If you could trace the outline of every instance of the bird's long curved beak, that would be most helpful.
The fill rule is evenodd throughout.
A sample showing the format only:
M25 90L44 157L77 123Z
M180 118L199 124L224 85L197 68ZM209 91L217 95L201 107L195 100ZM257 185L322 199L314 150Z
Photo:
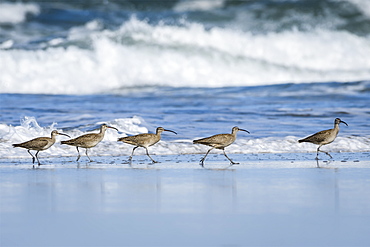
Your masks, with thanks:
M69 135L63 133L59 133L58 131L58 135L63 135L68 137L71 138Z
M345 122L341 120L340 122L345 124L347 126L349 125Z
M250 132L246 130L242 129L239 128L239 131L243 131L249 133L250 135Z
M119 131L117 128L109 126L107 126L107 128L116 129L114 130Z
M171 133L177 134L175 131L164 129L164 131L173 132Z

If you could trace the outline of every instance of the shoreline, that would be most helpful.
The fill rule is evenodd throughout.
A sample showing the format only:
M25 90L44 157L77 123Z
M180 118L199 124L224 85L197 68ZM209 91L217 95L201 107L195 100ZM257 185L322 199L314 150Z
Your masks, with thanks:
M204 168L199 165L199 161L205 154L160 155L152 155L159 163L151 163L150 159L145 155L138 155L133 157L131 164L128 161L128 156L90 156L93 162L89 162L86 156L81 156L79 162L75 161L75 156L54 157L50 156L43 157L39 154L39 158L42 165L39 167L35 161L34 168L69 168L87 166L90 168L142 168L144 167L156 169L207 169L211 168L226 169L231 169L276 168L325 168L370 168L370 152L344 152L340 153L332 153L333 158L328 160L325 154L319 154L319 160L315 159L317 153L270 153L248 154L230 154L233 160L240 164L231 165L222 154L209 154L204 164ZM27 158L23 157L21 158L0 158L0 169L7 167L20 168L25 168L33 166L31 157Z

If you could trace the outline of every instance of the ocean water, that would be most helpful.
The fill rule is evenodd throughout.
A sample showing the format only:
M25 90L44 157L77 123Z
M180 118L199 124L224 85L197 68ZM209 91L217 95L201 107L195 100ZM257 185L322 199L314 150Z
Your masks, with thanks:
M93 155L129 155L132 146L116 142L118 137L155 131L156 127L161 126L175 131L179 134L164 133L162 142L151 148L154 154L184 154L204 152L207 148L191 144L193 139L220 133L230 133L232 127L237 126L249 130L251 134L239 133L237 142L228 148L232 153L261 153L314 152L316 148L311 144L297 144L298 139L321 130L331 128L336 116L347 122L349 127L343 125L336 142L328 147L333 152L370 152L370 17L368 1L353 0L343 1L278 1L142 1L26 1L0 2L0 156L9 158L29 156L25 150L12 148L11 144L28 140L38 136L48 136L53 128L73 136L96 130L102 122L119 129L119 133L109 130L103 142L91 151ZM65 156L74 155L75 150L58 143L42 154L48 156Z

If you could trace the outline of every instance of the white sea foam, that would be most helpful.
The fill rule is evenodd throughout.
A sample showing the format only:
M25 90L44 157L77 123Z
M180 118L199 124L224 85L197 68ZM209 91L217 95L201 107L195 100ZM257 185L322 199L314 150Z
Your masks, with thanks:
M39 93L62 94L83 94L109 92L122 88L146 86L203 87L242 86L274 84L290 82L297 83L319 81L356 81L370 78L370 39L345 32L316 30L311 32L288 31L263 35L257 35L240 31L220 28L205 29L203 25L193 23L182 26L154 25L133 18L114 31L91 29L91 25L72 29L67 42L87 41L92 44L91 49L83 49L75 46L61 47L50 47L44 50L0 50L0 66L2 70L0 77L0 93ZM57 43L61 44L60 38Z
M26 117L22 122L20 126L9 126L5 124L0 124L0 156L4 158L25 158L30 155L22 148L13 148L11 144L23 142L41 136L50 136L51 130L56 129L61 132L62 130L57 128L57 124L54 123L49 126L41 127L33 117ZM240 136L233 145L227 148L227 153L239 153L243 154L260 153L291 153L314 152L316 151L317 146L309 143L297 143L298 137L293 136L258 138L247 138ZM134 117L112 120L106 124L118 128L119 132L112 130L107 130L104 140L95 147L90 150L90 155L117 156L126 156L131 154L133 146L119 142L117 142L117 138L133 134L144 133L148 133L148 129L143 125L147 125L141 117ZM166 138L150 148L150 152L155 155L203 154L210 148L202 145L194 145L192 142L193 136L188 139L179 139L171 141L165 140ZM335 140L335 144L325 147L332 152L370 152L370 137L366 136L360 137L354 136L348 137L339 137ZM56 144L49 149L42 152L44 157L53 156L75 156L76 152L75 148L65 145L61 145L59 141L68 138L63 136L58 136ZM86 133L78 130L62 131L73 138ZM137 155L145 155L145 150L140 148L134 153ZM97 129L101 123L96 123ZM217 154L217 151L212 152Z
M39 6L33 3L23 3L19 2L15 3L8 3L4 2L6 3L0 3L0 24L5 23L15 24L17 23L24 22L26 19L27 14L31 14L36 15L40 13L40 10Z

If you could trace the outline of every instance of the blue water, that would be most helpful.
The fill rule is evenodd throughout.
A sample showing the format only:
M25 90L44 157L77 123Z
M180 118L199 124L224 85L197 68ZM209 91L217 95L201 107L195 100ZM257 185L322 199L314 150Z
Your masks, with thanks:
M159 126L175 130L179 135L166 134L161 149L154 152L174 154L203 152L191 144L192 139L220 133L229 133L234 125L249 130L252 135L240 134L233 150L237 153L270 152L313 152L315 147L309 144L297 144L296 140L320 130L331 128L336 117L348 122L349 127L343 126L336 145L330 149L337 152L358 152L369 151L370 89L370 40L368 35L370 18L366 1L248 1L137 1L102 2L86 1L60 2L56 1L0 2L0 90L1 98L0 121L1 155L8 157L21 157L25 150L9 148L11 143L26 141L37 136L49 135L54 128L73 136L96 130L102 122L119 128L119 133L109 131L104 141L114 143L119 151L96 150L113 155L130 152L130 147L115 143L117 137L145 132L153 132ZM52 153L66 156L70 151L59 144Z
M251 246L367 245L370 209L369 196L370 110L370 5L368 0L300 0L230 1L226 0L170 1L7 1L0 4L0 245L9 246L29 245L38 246L130 246ZM96 131L103 122L120 130L107 130L103 141L88 152L95 162L89 163L84 156L76 163L76 148L59 144L67 137L59 136L51 148L38 154L44 166L32 168L32 160L26 150L10 145L41 136L48 136L54 128L73 137ZM241 165L231 167L219 150L209 155L204 170L197 164L209 147L193 144L191 140L220 133L229 133L234 125L251 132L239 132L235 142L224 150ZM117 141L118 137L154 131L160 126L178 133L164 132L160 142L148 149L152 157L162 163L150 165L143 149L138 149L131 167L126 162L134 147ZM314 161L317 146L309 143L297 143L299 139L321 130L332 128L334 119L339 117L349 125L342 125L336 141L321 148L332 153L333 160L320 153L320 160Z
M56 128L72 136L96 130L101 123L106 123L119 129L121 131L108 131L104 142L112 148L102 145L95 148L97 154L114 155L129 155L132 147L128 145L123 145L116 142L118 137L146 132L154 132L158 125L176 131L177 135L163 133L163 146L153 148L153 153L171 154L194 153L201 152L198 145L191 144L193 139L204 137L219 133L230 133L233 125L249 130L252 134L239 133L238 140L230 150L235 153L286 152L315 152L315 147L311 144L304 145L296 143L298 139L320 130L331 128L336 116L347 122L349 126L342 125L337 141L328 146L329 150L337 152L369 152L369 122L370 82L340 83L285 84L270 86L210 88L184 88L154 87L137 90L118 92L114 94L76 95L3 94L1 98L2 138L2 154L6 157L23 157L28 155L24 150L12 148L10 144L28 140L36 136L49 136L51 129ZM52 154L66 156L74 154L75 150L59 145L55 145Z
M0 242L4 246L137 246L317 246L321 245L334 246L366 246L370 239L368 232L370 211L369 194L369 168L327 169L300 168L296 169L259 169L258 165L251 169L220 169L216 170L198 169L153 169L125 169L115 165L101 169L98 165L93 164L89 167L78 169L70 167L50 169L27 169L18 167L10 169L1 165L0 172L0 195L3 203L0 204Z
M23 116L33 116L41 126L47 126L54 122L58 123L57 127L67 131L73 128L87 129L95 126L97 122L112 121L116 119L137 116L141 117L153 128L157 126L165 126L176 130L180 133L176 138L189 138L201 135L208 135L221 130L229 132L232 126L237 125L252 131L253 138L272 137L283 137L287 135L298 135L323 127L331 127L334 118L339 117L349 123L349 128L344 129L348 136L358 136L366 133L369 128L369 118L370 82L354 82L350 83L285 84L276 86L236 87L207 89L203 88L151 88L135 92L115 94L81 95L3 94L1 98L2 109L1 114L3 121L9 125L18 126Z

